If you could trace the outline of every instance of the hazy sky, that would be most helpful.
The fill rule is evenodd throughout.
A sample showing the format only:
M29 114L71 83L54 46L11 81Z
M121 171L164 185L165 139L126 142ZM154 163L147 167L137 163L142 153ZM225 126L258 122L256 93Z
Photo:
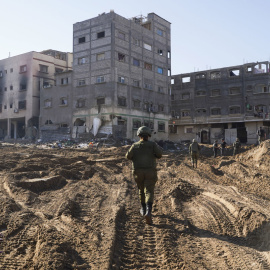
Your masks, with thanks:
M270 40L269 26L270 16L270 0L264 0L145 0L113 0L102 0L98 1L88 0L48 0L44 1L36 0L0 0L0 23L1 27L0 36L0 59L7 58L9 54L13 56L31 51L41 51L47 49L72 52L72 32L74 23L95 17L104 12L109 13L111 8L118 14L124 17L129 18L140 15L148 16L146 14L153 12L171 22L172 48L172 75L210 69L238 65L249 62L270 61L270 52L269 48Z

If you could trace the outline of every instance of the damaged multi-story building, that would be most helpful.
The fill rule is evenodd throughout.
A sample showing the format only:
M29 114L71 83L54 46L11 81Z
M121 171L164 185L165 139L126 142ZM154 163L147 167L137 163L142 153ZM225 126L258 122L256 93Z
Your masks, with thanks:
M118 138L136 138L136 129L142 125L149 126L153 131L153 139L168 139L168 123L170 115L170 100L169 96L171 68L171 43L170 23L154 13L150 13L147 17L141 16L127 19L111 11L85 21L75 23L73 27L73 71L58 74L56 78L56 85L51 88L43 89L41 104L44 108L41 111L41 127L42 133L55 129L60 126L69 127L72 138L88 138L92 135L112 135ZM71 123L66 119L66 115L71 115Z
M176 75L172 76L172 93L171 97L172 107L172 118L170 122L170 139L176 141L188 141L195 139L202 143L211 143L215 140L225 139L227 143L231 143L238 137L242 143L253 144L257 142L257 130L262 126L266 132L267 138L269 137L269 133L270 119L269 115L270 107L270 63L266 62L249 63L241 65L190 73Z
M40 52L31 52L0 60L0 139L8 138L36 138L38 134L40 111L40 83L42 79L48 87L55 84L55 80L54 79L55 73L70 69L72 64L72 55L69 53L64 53L52 50Z

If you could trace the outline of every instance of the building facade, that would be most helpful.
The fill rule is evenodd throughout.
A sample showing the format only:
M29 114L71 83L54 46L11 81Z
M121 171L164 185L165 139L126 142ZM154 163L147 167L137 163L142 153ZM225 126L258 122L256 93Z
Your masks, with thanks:
M223 137L230 144L238 137L242 143L253 144L257 143L257 130L262 126L269 138L269 132L270 120L269 116L270 106L270 63L266 62L249 63L242 65L191 73L176 75L172 76L172 93L171 97L172 109L172 118L170 121L170 139L174 141L189 141L195 138L202 143L213 143L214 140L219 140Z
M153 131L153 139L168 139L168 124L170 113L170 100L169 96L171 63L170 23L152 12L146 17L138 17L127 19L112 12L102 14L95 18L74 24L73 29L73 79L72 83L73 91L73 113L72 117L73 129L73 138L83 133L93 132L93 129L98 129L98 133L111 134L119 138L136 138L136 131L139 126L144 125L149 126Z
M57 69L62 70L69 68L72 63L68 61L73 58L66 54L55 51L49 50L41 53L35 52L31 52L1 60L0 61L0 139L9 138L29 138L38 136L38 132L40 111L40 82L43 78L49 84L54 84L54 75Z

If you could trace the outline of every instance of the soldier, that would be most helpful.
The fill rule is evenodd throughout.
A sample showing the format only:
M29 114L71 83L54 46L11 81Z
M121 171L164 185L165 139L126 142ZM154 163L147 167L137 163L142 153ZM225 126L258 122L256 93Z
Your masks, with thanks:
M258 144L260 145L262 141L266 140L265 139L265 133L264 128L263 130L261 126L257 132L258 138Z
M236 140L233 144L233 155L235 155L239 153L241 145L239 138L236 138Z
M213 145L214 157L214 158L217 157L218 149L219 149L218 142L219 141L215 140Z
M190 152L193 167L194 169L194 164L197 169L197 162L200 150L200 146L199 145L195 139L193 139L192 142L189 147L189 154Z
M151 215L154 196L154 190L157 179L156 160L162 157L162 149L154 142L148 140L149 137L151 137L151 131L147 126L143 126L138 129L137 134L140 138L139 142L134 143L126 154L126 158L132 160L133 166L133 175L138 187L141 206L140 212L142 216L144 216L147 224L152 224L152 215Z
M222 139L222 143L221 141L220 148L221 156L223 156L225 152L225 149L227 144L224 139L223 137Z

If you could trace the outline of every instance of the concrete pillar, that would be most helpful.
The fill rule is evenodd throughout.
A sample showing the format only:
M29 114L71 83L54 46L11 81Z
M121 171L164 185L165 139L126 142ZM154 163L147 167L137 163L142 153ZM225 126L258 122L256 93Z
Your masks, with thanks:
M7 121L7 138L10 139L11 137L11 119L8 118Z
M13 122L14 128L14 139L17 139L17 121L15 121Z

